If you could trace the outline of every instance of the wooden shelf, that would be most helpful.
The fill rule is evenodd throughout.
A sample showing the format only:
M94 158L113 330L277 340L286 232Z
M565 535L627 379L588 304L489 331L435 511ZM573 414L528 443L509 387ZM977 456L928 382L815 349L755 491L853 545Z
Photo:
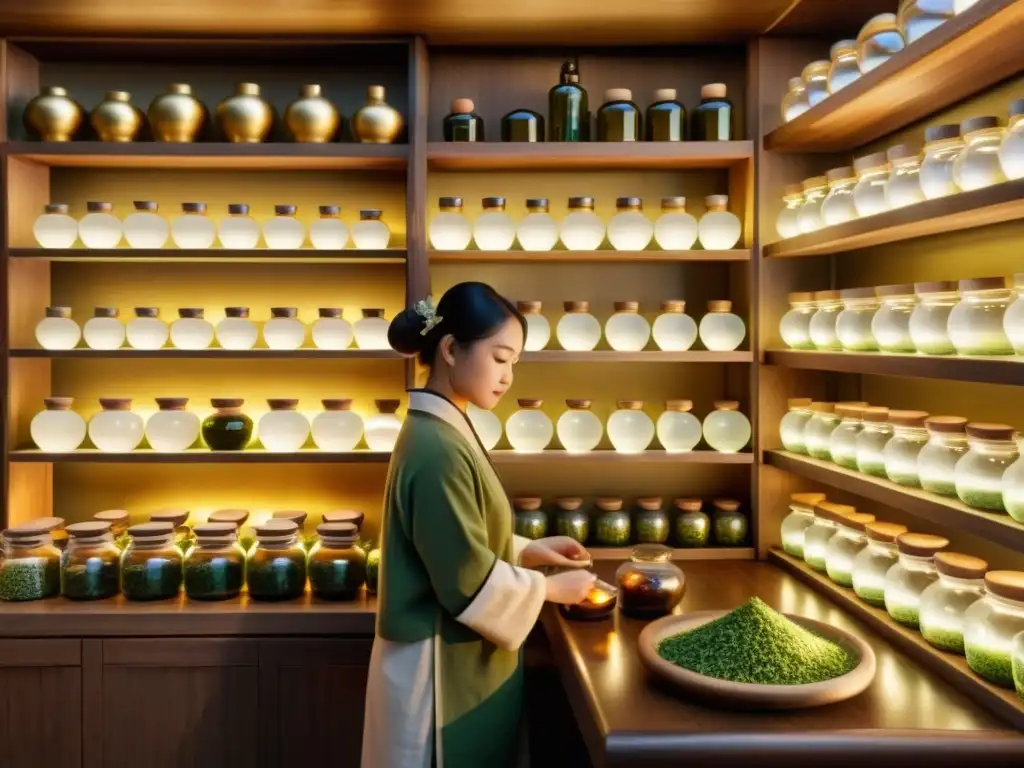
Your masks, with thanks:
M1010 0L985 0L946 22L875 69L796 118L768 134L764 141L765 149L790 152L830 152L854 149L944 109L1017 73L1021 70L1020 41L1024 35L1024 4Z
M229 350L222 349L184 350L167 348L156 350L141 350L126 348L115 350L76 349L68 350L50 350L30 348L10 349L9 356L19 358L76 359L340 359L372 359L405 360L403 356L392 350L362 350L358 349L332 350L305 348L294 350L273 350L269 349Z
M676 561L741 560L756 560L756 554L753 547L714 547L710 546L702 548L673 548L672 553L672 559ZM605 547L595 546L587 548L593 561L624 561L629 559L632 551L632 547Z
M838 253L916 238L994 224L1024 217L1024 178L924 202L803 234L767 245L763 251L765 258L786 258Z
M769 551L768 559L831 600L907 654L981 705L1019 728L1024 729L1024 705L1014 691L1001 688L986 681L969 669L964 657L941 651L928 644L918 632L901 626L891 619L884 609L872 607L858 598L853 591L836 585L824 575L814 571L803 562L777 549Z
M957 500L940 496L918 489L901 486L884 479L877 478L824 461L782 450L772 450L764 452L764 463L787 471L812 481L818 482L903 511L920 518L948 528L976 535L1019 551L1024 551L1024 527L1005 514L991 513L973 509Z
M751 251L747 249L717 250L664 251L658 250L628 251L605 250L585 251L573 251L557 250L537 252L521 251L483 251L475 250L453 251L429 251L429 260L434 263L463 263L467 264L486 263L523 264L546 263L618 263L641 262L669 263L682 262L742 262L751 260Z
M524 363L580 363L584 362L601 363L617 362L642 363L753 363L753 353L749 351L717 352L699 350L695 351L674 352L656 351L622 352L607 350L599 350L587 352L579 352L560 350L543 350L531 352L523 352L520 359Z
M238 250L216 248L195 250L170 248L150 249L119 248L113 249L69 249L11 248L8 252L10 258L55 262L180 263L319 263L342 264L405 264L407 252L403 249L369 250L347 249L332 251L311 249L283 250L260 249Z
M606 462L613 462L617 464L663 464L672 465L687 464L710 465L753 465L753 453L722 453L711 450L699 450L682 453L670 453L663 450L650 450L635 454L625 454L610 450L597 450L586 453L570 453L563 450L547 450L535 453L520 453L513 450L492 450L489 454L496 464L529 464L555 462L563 463L598 464Z
M770 350L765 353L765 363L788 368L849 373L965 381L1009 385L1024 385L1024 357L1011 355L1002 356L969 357L876 353L810 351L798 350Z
M701 168L728 168L749 162L753 157L753 141L724 141L720 142L592 142L570 143L553 142L527 143L464 143L430 142L427 149L428 165L433 170L453 171L532 170L613 170L626 169L671 170Z
M140 450L124 453L108 453L93 449L84 449L63 453L48 453L33 449L19 449L8 452L11 463L119 463L142 464L202 464L325 463L386 463L390 461L390 452L363 450L347 452L328 452L312 449L303 450L295 453L279 453L256 449L240 451L213 451L205 449L193 449L176 453L164 453L151 450Z

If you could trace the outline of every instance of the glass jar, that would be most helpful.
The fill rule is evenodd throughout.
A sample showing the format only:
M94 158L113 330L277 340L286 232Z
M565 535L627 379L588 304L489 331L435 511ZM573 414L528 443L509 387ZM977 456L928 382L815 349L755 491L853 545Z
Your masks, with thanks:
M751 436L751 426L747 417L739 411L739 401L713 401L714 410L705 417L702 426L704 440L710 447L719 452L726 453L735 453L741 451L749 443Z
M659 88L654 91L653 98L646 111L645 130L645 140L650 141L686 141L686 109L678 99L677 88Z
M652 239L654 231L654 225L642 212L642 199L638 197L619 197L616 202L616 213L610 220L607 226L607 238L615 250L639 251L646 249Z
M781 442L785 450L806 455L808 451L805 441L805 430L807 425L814 413L811 409L812 402L811 398L790 398L787 402L787 412L780 421L779 430Z
M788 295L790 309L784 314L780 323L780 334L787 347L794 349L815 349L810 336L810 321L817 309L811 292L795 292Z
M301 248L306 238L305 226L294 217L298 208L294 205L274 205L274 217L265 221L262 227L263 235L267 248L295 250Z
M156 452L181 452L190 448L198 439L200 431L200 420L197 415L187 410L188 398L155 398L159 411L151 415L146 422L145 435L150 447Z
M106 523L110 528L110 533L112 537L116 548L121 552L130 543L130 539L127 533L130 522L130 517L128 511L121 509L110 509L108 510L103 510L94 514L92 520Z
M254 347L258 339L259 334L257 326L249 318L249 307L226 307L225 312L225 318L218 322L215 328L215 334L217 341L221 348L229 350L248 350Z
M519 223L517 227L516 236L522 249L526 251L546 252L552 250L558 242L559 236L559 227L557 221L550 215L548 198L528 198L526 202L527 214Z
M44 212L35 221L33 225L33 234L38 244L43 248L67 249L72 247L78 237L78 223L69 214L69 206L65 204L51 204L44 205Z
M44 398L45 409L35 415L30 423L30 435L33 442L41 452L64 452L73 451L80 447L85 438L87 429L85 420L77 413L72 410L73 398Z
M918 454L917 467L920 483L923 490L947 497L956 498L956 489L954 479L955 466L968 449L966 430L966 419L954 416L933 416L925 420L925 426L928 433L928 441Z
M189 350L195 350L206 349L212 344L215 332L212 323L206 320L203 308L182 308L178 310L179 318L170 325L170 337L172 345L178 349Z
M294 350L304 346L306 335L306 325L297 319L297 307L272 307L271 312L272 317L264 325L262 331L263 337L268 348L279 350Z
M123 223L124 236L131 248L142 249L160 249L166 244L170 232L168 223L158 213L159 207L158 203L150 201L134 201L135 212L127 216Z
M825 557L828 543L838 530L836 520L844 516L857 513L851 506L822 501L815 506L813 523L805 529L803 556L806 563L813 569L820 572L825 572L826 566Z
M740 505L738 501L727 499L715 499L713 503L714 511L711 522L715 545L723 547L740 547L746 545L748 536L749 524L746 516L739 511Z
M1003 501L1005 509L1012 519L1020 523L1024 523L1024 456L1020 456L1005 472L1002 479L1002 489ZM1024 438L1018 438L1018 455L1024 448Z
M932 126L925 130L924 156L920 169L919 177L922 193L926 199L935 199L955 194L960 191L954 180L953 171L953 163L966 144L960 136L960 125L955 123Z
M949 545L948 540L942 537L925 534L906 533L899 536L897 540L898 561L886 573L883 589L886 610L895 621L914 630L919 628L920 597L924 590L939 579L934 560L936 554Z
M703 433L701 422L690 412L693 407L692 401L681 399L665 400L665 410L658 418L656 425L656 433L659 441L664 449L670 453L680 453L692 451L699 442Z
M918 300L911 313L908 326L911 341L917 353L928 355L943 355L952 354L956 351L949 336L948 327L949 316L959 300L958 284L952 280L914 283L914 290Z
M832 45L830 52L831 63L828 75L828 84L829 92L833 94L860 78L861 74L857 61L856 40L841 40Z
M803 193L803 188L801 184L793 184L785 186L783 200L784 206L777 216L775 226L779 238L786 239L800 234L798 219L799 211L804 202Z
M921 186L920 173L922 158L919 147L906 144L900 144L888 148L886 155L892 168L885 187L886 205L892 210L921 202L925 199Z
M207 249L212 246L216 238L216 225L207 215L207 204L198 202L187 202L182 204L183 214L175 218L171 223L171 236L178 248L185 249Z
M319 349L336 350L343 350L348 349L354 338L353 325L343 318L343 308L318 308L318 319L313 323L311 334L314 345Z
M527 331L524 343L524 351L539 351L547 347L551 337L551 329L549 321L542 313L542 301L518 301L517 308L526 320Z
M104 452L129 452L137 448L144 435L143 419L131 411L132 400L128 398L99 398L102 411L93 415L88 424L88 434L96 448Z
M253 249L257 247L260 236L260 226L250 215L250 207L246 204L228 204L228 216L219 222L217 230L218 238L223 248L228 249Z
M1013 690L1014 686L1011 657L1013 638L1024 630L1024 573L1017 571L990 571L985 574L985 592L982 598L971 605L963 614L963 636L968 666L975 672L996 685Z
M111 350L118 349L123 345L125 338L125 328L119 320L119 310L114 307L95 307L93 316L83 325L83 336L88 348L96 350Z
M845 166L829 170L826 174L828 185L828 192L821 204L820 213L824 226L831 226L843 223L857 218L857 213L853 199L853 191L856 184L856 176L851 166Z
M307 573L306 554L298 540L298 527L294 521L280 518L274 518L254 527L256 542L246 555L246 582L250 597L256 600L287 600L301 597L305 590Z
M584 545L588 542L590 528L590 517L586 510L582 508L583 500L578 497L562 497L555 500L557 511L555 517L555 531L557 535L566 536Z
M69 524L66 529L69 536L68 546L64 554L61 577L61 593L64 597L75 600L96 600L115 596L119 590L119 565L121 553L115 544L110 522L98 520Z
M516 236L516 226L514 221L505 211L506 204L504 196L484 197L482 203L483 212L476 219L473 226L473 239L478 249L484 251L505 251L511 248Z
M195 526L196 544L189 552L184 563L184 584L187 597L191 600L227 600L238 596L245 581L245 553L238 541L238 526L230 522L209 522Z
M592 401L588 399L571 399L565 401L568 408L559 418L557 424L557 432L559 440L566 451L570 453L584 453L589 452L596 448L603 436L604 430L603 425L598 417L590 410Z
M935 563L939 578L921 593L919 611L920 631L925 640L941 650L964 655L963 617L968 608L984 596L985 588L984 576L988 569L988 563L980 558L949 552L940 552L935 557Z
M602 330L600 323L589 312L589 301L567 301L562 304L565 313L559 320L556 327L556 335L559 343L564 350L571 351L591 351L596 347L601 338Z
M781 113L783 122L789 122L805 112L810 108L807 89L802 77L793 77L788 80L787 91L781 102Z
M817 505L826 500L824 493L795 493L790 495L789 513L781 522L780 535L783 549L787 554L800 559L804 559L804 548L805 532L814 522L814 512Z
M632 100L632 93L629 89L615 88L604 91L604 102L596 113L597 141L612 142L631 142L641 140L643 136L641 111Z
M698 223L698 238L704 250L729 250L734 248L740 240L742 233L742 227L739 218L733 213L727 210L729 199L728 195L710 195L705 198L706 211Z
M611 414L608 420L607 429L609 439L614 449L620 453L640 453L647 450L655 435L656 430L654 422L643 410L643 401L618 400L617 403L618 409Z
M55 596L61 592L61 551L53 544L52 533L54 526L52 519L43 519L12 526L2 533L3 552L0 561L0 600L13 602L43 599Z
M839 417L839 423L832 431L828 439L829 451L829 459L837 465L849 469L857 469L856 454L856 439L863 428L862 416L866 406L858 403L842 403L835 406L835 415Z
M863 428L856 439L857 468L860 472L880 478L887 478L884 455L884 448L893 435L893 426L889 422L889 409L884 407L867 407L862 414Z
M382 209L364 209L359 211L359 220L351 228L351 236L353 243L357 249L370 250L382 250L387 248L390 242L391 232L386 223L382 221Z
M647 345L651 335L651 327L647 320L639 313L639 302L631 301L618 301L613 304L615 312L607 321L604 330L604 334L611 348L617 351L634 352L643 350Z
M899 30L896 15L891 13L883 13L872 18L861 29L856 40L857 58L857 64L862 74L866 74L882 64L905 47L905 42Z
M188 553L195 543L195 537L192 529L188 524L190 513L188 509L166 508L150 513L149 522L169 524L172 529L172 542L184 556Z
M78 236L86 247L92 249L112 249L118 246L122 238L123 229L122 223L114 214L114 204L107 202L97 202L89 201L87 205L87 213L78 223Z
M1014 276L1014 286L1015 298L1008 307L1004 315L1003 322L1004 331L1017 355L1024 356L1024 273L1019 273Z
M304 415L296 410L299 402L297 399L267 399L270 410L260 418L257 428L258 437L264 449L273 452L298 452L306 442L310 433L310 423Z
M1011 355L1014 351L1004 329L1004 316L1012 298L1012 291L1008 288L1006 279L1002 277L992 277L962 280L958 281L962 300L950 312L948 326L950 339L959 355Z
M244 399L222 398L213 398L210 402L215 411L204 419L201 426L201 433L204 441L211 450L230 450L235 451L244 450L248 445L252 437L253 423L250 417L241 412Z
M450 113L443 118L442 128L444 140L450 142L484 142L485 125L482 117L474 111L475 106L472 100L464 98L457 98L452 101Z
M602 546L621 547L628 545L631 538L631 519L629 513L623 510L623 499L614 497L602 497L595 500L598 513L595 523L595 540L597 544Z
M675 500L675 506L678 511L674 524L674 538L677 545L682 548L704 548L710 543L711 521L709 516L702 510L703 502L699 499L680 498Z
M131 539L121 558L121 590L128 600L147 601L173 598L179 594L183 578L182 552L174 544L174 526L165 522L150 522L132 526L128 530Z
M939 26L954 15L954 0L901 0L897 15L899 29L907 45L911 44Z
M854 162L854 169L857 175L857 181L853 193L854 205L859 218L878 214L889 210L885 190L890 173L890 166L885 152L878 152L858 158Z
M962 191L971 191L1006 181L999 159L999 150L1007 129L1000 125L1000 118L993 116L981 116L962 121L960 127L966 146L957 156L953 165L953 177L956 184Z
M595 201L593 197L570 197L568 203L569 212L561 223L560 238L567 250L574 251L587 251L596 250L602 243L605 237L605 225L594 211Z
M819 176L803 180L804 201L797 214L797 223L800 233L808 233L819 230L825 226L824 220L822 217L821 208L825 198L828 184L826 176Z
M371 416L366 420L364 436L369 449L373 451L389 452L393 450L402 426L401 419L396 415L401 403L399 399L376 399L375 403L378 413Z
M169 327L159 316L159 307L134 307L135 317L126 324L125 335L129 346L135 349L150 350L162 349L167 343L169 336Z
M699 325L699 333L701 341L709 351L732 351L738 348L746 336L746 328L742 319L737 315L732 313L732 302L727 300L708 301L708 311L702 318Z
M954 472L954 481L957 495L963 503L973 508L997 512L1005 512L1002 495L1002 480L1004 472L1017 460L1019 455L1015 441L1015 433L1012 427L1000 424L967 423L968 450L957 462Z
M692 120L692 141L726 141L741 138L739 128L735 123L737 115L732 103L727 97L727 85L723 83L711 83L700 86L701 102L693 109Z
M873 321L880 307L875 288L860 288L844 289L838 292L843 304L843 310L837 315L835 328L836 336L843 350L847 351L864 352L878 351L878 344L873 333Z
M803 437L807 452L811 456L818 459L827 460L831 459L830 446L831 434L839 426L840 418L835 412L835 403L815 401L811 403L810 408L812 415L805 426Z
M668 541L670 530L669 516L663 506L663 500L659 497L645 497L636 499L635 526L637 542L642 543L663 544Z
M816 307L815 313L811 317L809 328L810 337L815 349L820 350L839 350L841 346L838 337L836 327L838 316L843 306L840 297L840 292L836 290L826 290L813 292L813 300Z
M316 528L320 539L310 550L308 558L308 575L311 592L317 598L324 600L355 600L366 580L366 554L357 544L359 529L355 524L344 522L323 522Z
M1024 178L1024 99L1017 99L1009 105L1009 121L1006 134L1001 144L999 152L1000 165L1005 176L1009 179L1017 179Z
M920 487L918 464L919 455L928 441L928 433L925 424L928 414L923 411L899 410L890 410L888 419L893 426L893 436L883 447L883 454L887 478L897 484L910 487Z
M513 499L514 521L514 534L533 540L539 539L547 536L548 524L548 516L542 505L542 500L538 497L518 497Z
M886 575L891 567L899 561L896 543L897 538L908 531L905 525L875 521L864 526L868 545L858 553L853 562L852 569L853 590L860 599L875 607L885 608L884 592Z
M340 218L340 206L334 205L320 205L318 208L319 218L311 223L309 229L309 239L314 248L318 250L343 250L349 241L349 230Z
M316 415L311 422L311 432L314 443L320 450L334 452L345 452L353 450L362 438L364 431L364 423L359 414L351 410L352 399L321 399L324 411Z
M866 525L875 521L875 515L860 513L847 514L836 519L837 527L835 535L830 538L826 546L825 555L825 572L834 583L847 588L853 588L852 574L854 558L867 547Z
M361 310L362 317L354 323L353 330L357 348L365 350L386 350L391 348L387 338L387 334L390 323L385 317L385 310L377 308L365 309Z
M35 337L41 348L49 350L66 350L75 348L80 340L82 332L77 323L71 318L72 312L71 307L46 307L45 318L38 323L35 329Z
M618 604L622 613L630 617L648 619L669 614L681 602L685 589L685 578L682 571L671 562L673 552L668 547L658 544L641 544L633 547L629 561L620 565L615 574L618 587Z
M881 351L888 353L914 353L916 349L910 335L909 326L911 315L918 302L915 293L915 288L913 284L881 286L875 289L882 302L881 306L871 319L871 332Z
M697 239L698 233L698 222L692 215L686 212L686 198L682 196L661 197L661 214L654 224L654 238L661 249L667 251L692 249Z
M1024 631L1022 631L1014 636L1012 651L1012 674L1018 697L1024 702Z
M505 432L512 447L515 451L523 453L530 453L543 451L548 445L554 435L554 427L550 419L541 409L544 401L537 399L518 399L517 403L519 408L508 420L505 426Z
M688 351L696 340L698 333L697 325L691 317L685 313L686 302L682 300L663 300L661 304L661 313L655 320L652 326L652 333L655 343L661 351Z

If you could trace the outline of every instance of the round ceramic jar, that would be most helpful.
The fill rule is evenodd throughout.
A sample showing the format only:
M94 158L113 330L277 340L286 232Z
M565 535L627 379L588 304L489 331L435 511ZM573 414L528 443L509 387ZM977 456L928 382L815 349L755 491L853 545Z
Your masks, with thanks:
M563 219L560 232L560 239L568 251L582 251L595 250L601 245L605 237L605 226L603 222L594 212L595 200L591 197L570 197L568 203L569 212Z
M542 313L543 303L539 301L518 301L517 308L526 320L526 338L524 344L524 351L539 351L547 347L551 337L551 328L550 323Z
M438 203L439 213L431 219L428 234L432 248L436 250L451 251L464 251L472 240L472 225L463 211L463 199L459 197L440 197Z
M867 546L858 553L853 562L852 571L853 588L858 597L871 605L881 608L885 607L884 594L885 576L889 570L898 560L896 541L899 536L907 532L906 526L878 521L865 525Z
M312 325L311 334L314 345L319 349L340 350L348 349L354 338L354 331L351 323L344 319L342 307L323 307L318 309L318 318Z
M584 453L589 452L596 448L604 434L604 427L599 418L590 410L592 401L587 399L570 399L565 401L568 410L559 417L556 427L557 435L564 449L570 453Z
M255 219L250 216L250 207L246 204L228 204L228 216L220 221L217 228L218 238L223 248L228 249L253 249L258 246L260 235L260 228Z
M545 252L552 250L559 240L559 227L557 222L550 213L549 198L528 198L526 202L527 215L521 219L517 227L516 236L521 248L525 251Z
M884 584L885 607L890 616L897 622L913 629L919 629L920 596L926 588L939 579L933 558L950 543L942 537L925 534L906 533L899 536L897 540L898 561L887 571Z
M349 230L340 218L340 207L336 205L322 205L318 207L319 218L311 223L309 229L309 239L314 248L318 250L340 250L344 249L349 239Z
M247 350L254 348L259 336L259 330L253 321L249 319L249 307L226 307L225 312L225 317L216 324L215 333L218 344L224 349L233 350Z
M654 235L654 225L643 213L642 199L638 197L619 197L616 202L616 214L609 220L606 233L610 244L617 250L624 251L638 251L646 249Z
M1004 329L1004 317L1013 295L1004 277L991 277L962 280L958 283L962 299L951 311L948 323L949 336L959 355L1010 355L1015 352Z
M46 317L38 323L35 329L35 337L41 348L49 350L66 350L75 348L81 337L81 330L77 323L71 318L72 312L71 307L46 307Z
M71 248L78 237L78 223L68 214L69 206L65 204L51 204L44 205L44 212L35 221L33 225L33 235L39 245L43 248L51 248L66 249Z
M311 422L311 432L314 442L321 451L344 452L354 450L364 434L364 424L360 415L352 410L352 399L321 399L324 411L316 415Z
M779 428L781 442L787 451L804 454L808 453L804 435L807 424L815 413L811 410L812 400L808 398L790 398L787 402L788 410L781 420Z
M919 300L911 313L908 328L912 344L918 353L928 355L943 355L954 354L956 350L949 336L948 321L953 308L960 302L958 284L952 281L915 282L914 290Z
M656 431L654 421L642 410L644 401L621 400L617 401L618 409L610 415L607 424L607 434L614 449L620 453L640 453L646 450L654 438Z
M682 548L704 548L710 543L711 525L710 517L702 510L703 502L698 499L676 499L674 503L678 513L674 522L674 539L677 545Z
M182 452L191 447L199 437L201 424L198 415L187 410L188 398L156 398L156 402L160 410L149 417L145 426L146 439L153 450L160 452Z
M686 197L662 197L661 202L661 214L655 222L654 229L654 238L662 250L689 250L693 248L698 236L698 222L692 215L686 212Z
M639 312L640 306L638 301L615 301L614 306L615 313L605 323L604 334L610 347L615 351L632 352L641 351L646 347L651 335L651 328L649 323Z
M390 323L385 317L385 310L381 308L362 308L361 313L361 318L352 325L357 348L367 350L386 350L391 348L387 338L387 334Z
M135 212L127 216L123 223L124 235L130 247L138 249L158 249L163 247L169 238L169 225L158 213L159 207L158 203L150 201L135 201L133 204Z
M299 400L278 398L267 400L269 411L260 418L257 428L258 437L264 449L271 452L298 452L306 442L310 433L310 424L306 416L297 410Z
M485 450L490 451L497 445L504 432L502 421L490 410L479 408L471 402L467 404L466 414L470 421L476 434Z
M171 221L171 236L176 246L180 249L209 249L216 239L217 228L213 221L207 216L207 203L195 202L182 203L182 214Z
M262 333L265 342L270 349L283 350L294 350L299 348L304 344L306 335L306 325L297 319L297 307L272 307L271 312L272 317L263 326Z
M910 487L920 487L918 467L918 459L920 453L928 441L928 433L925 424L928 414L923 411L891 410L889 414L889 421L893 428L893 436L883 447L883 456L887 478L897 484Z
M964 654L963 617L968 608L984 596L985 588L984 576L988 569L988 563L980 558L949 552L939 552L934 559L939 576L938 580L925 589L920 598L919 615L920 633L931 645L948 652Z
M791 556L804 559L804 548L805 532L814 522L814 512L817 505L826 500L824 493L795 493L790 495L789 514L782 520L780 534L783 550Z
M925 420L925 427L928 433L928 441L918 454L917 463L918 476L923 490L944 496L955 498L957 494L954 479L955 466L968 449L966 430L967 419L954 416L933 416Z
M517 403L519 408L506 422L505 431L512 448L518 452L524 453L541 452L547 447L554 435L554 427L550 419L541 409L544 401L537 399L518 399Z
M700 219L698 223L698 239L705 250L729 250L735 247L742 234L742 226L738 217L733 213L727 210L729 199L727 195L710 195L705 198L706 212Z
M215 398L210 401L215 412L204 419L201 428L201 433L204 441L211 450L244 450L252 437L253 424L252 419L240 411L245 400L228 398Z
M92 416L88 424L88 434L94 445L102 452L129 452L137 448L144 435L144 425L141 417L131 411L132 400L128 398L99 398L102 411Z
M114 204L107 202L89 201L87 205L87 213L78 223L78 237L87 248L94 249L115 249L122 239L123 229L122 222L114 214Z
M783 200L784 206L776 218L776 232L780 238L786 239L800 234L798 220L799 210L802 206L804 201L803 194L803 188L801 184L794 184L785 186Z
M503 196L483 198L482 203L483 212L476 218L473 227L473 239L478 249L484 251L506 251L512 246L516 236L516 225L512 218L505 212L506 202Z
M73 451L80 447L86 437L87 429L86 423L82 416L72 410L73 398L44 398L45 409L35 415L30 423L30 435L36 447L45 452L62 452Z
M571 351L592 351L597 345L601 338L602 330L600 324L589 311L589 301L567 301L563 303L564 313L556 325L556 336L559 343L564 350Z
M172 345L176 348L186 350L197 350L209 348L213 341L215 332L214 325L204 318L205 314L203 308L182 308L178 310L179 318L170 325L170 338Z
M382 219L383 211L379 209L365 209L359 211L359 220L351 226L351 238L356 248L364 250L382 250L388 247L391 234L389 227Z
M364 437L370 451L389 452L393 450L402 427L402 420L398 417L397 412L401 405L401 401L397 399L377 399L373 401L378 412L365 419Z
M751 426L748 418L739 411L739 401L713 401L714 410L705 417L702 427L705 442L714 450L724 453L737 453L747 446L752 434Z
M87 346L91 349L98 350L113 350L118 349L123 345L126 333L124 325L120 322L118 309L114 307L95 307L94 316L83 325L83 336Z
M742 319L732 312L732 302L727 300L714 300L707 303L708 312L701 318L698 328L700 339L708 351L734 351L739 347L746 335L746 328Z
M875 288L860 288L844 289L838 292L843 303L843 309L837 316L835 330L839 343L845 351L867 352L878 350L878 344L872 331L873 321L880 307Z

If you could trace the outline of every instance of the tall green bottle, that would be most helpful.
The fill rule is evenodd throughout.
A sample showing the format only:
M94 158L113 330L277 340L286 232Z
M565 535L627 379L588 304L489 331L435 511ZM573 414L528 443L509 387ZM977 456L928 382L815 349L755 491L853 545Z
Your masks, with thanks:
M549 91L549 142L577 142L589 140L589 132L590 114L588 110L587 92L579 83L579 74L577 65L573 62L564 62L561 68L560 82Z

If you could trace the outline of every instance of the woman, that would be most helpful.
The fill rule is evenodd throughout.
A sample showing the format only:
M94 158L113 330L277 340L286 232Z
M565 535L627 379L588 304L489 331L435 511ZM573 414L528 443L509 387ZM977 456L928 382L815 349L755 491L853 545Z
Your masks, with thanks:
M408 414L393 453L386 483L378 593L378 616L367 690L362 762L364 768L498 768L516 764L524 689L519 650L546 600L570 605L584 599L595 577L579 568L548 577L530 568L541 565L575 566L589 555L578 543L563 536L531 541L513 535L511 507L494 468L464 412L469 403L491 410L512 385L512 369L524 345L526 322L512 304L483 283L468 282L450 288L435 307L427 300L393 318L388 340L398 352L417 355L430 371L426 389L410 391Z

